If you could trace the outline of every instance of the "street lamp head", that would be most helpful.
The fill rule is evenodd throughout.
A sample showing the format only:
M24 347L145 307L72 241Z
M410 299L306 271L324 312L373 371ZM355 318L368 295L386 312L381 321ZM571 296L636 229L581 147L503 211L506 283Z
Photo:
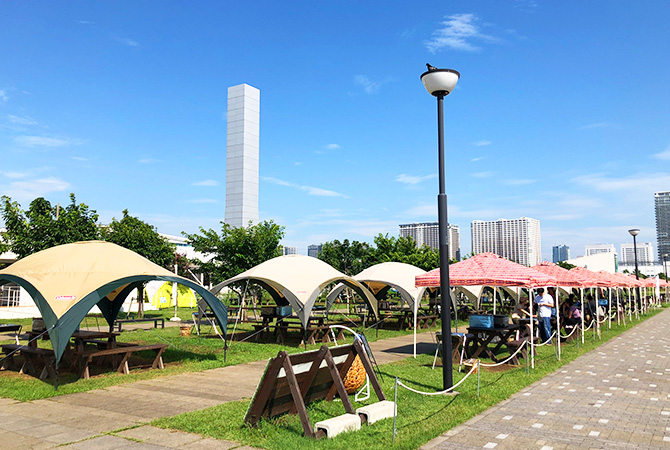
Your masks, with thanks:
M640 230L638 229L631 229L627 231L629 232L631 236L637 236L640 232Z
M449 69L438 69L426 63L428 70L421 75L421 80L428 92L432 95L438 97L448 95L455 87L460 77L460 73L458 71Z

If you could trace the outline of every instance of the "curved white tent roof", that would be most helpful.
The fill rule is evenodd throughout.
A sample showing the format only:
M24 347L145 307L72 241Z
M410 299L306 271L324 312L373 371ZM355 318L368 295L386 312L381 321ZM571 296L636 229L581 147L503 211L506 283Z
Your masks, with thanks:
M305 327L311 311L318 296L327 285L336 282L341 282L353 289L363 297L371 308L375 316L377 316L377 301L371 293L357 280L338 271L328 264L316 258L302 255L286 255L271 259L252 268L215 286L210 290L214 295L224 287L236 282L247 281L257 282L270 291L274 298L280 297L286 299L293 308Z
M426 287L415 287L415 277L426 273L426 271L412 265L398 262L385 262L369 267L353 277L353 278L362 283L379 299L377 296L380 292L383 294L388 286L397 290L401 296L402 300L407 303L414 310L415 302L423 296ZM328 307L330 307L335 299L342 291L346 287L343 285L337 285L328 296Z

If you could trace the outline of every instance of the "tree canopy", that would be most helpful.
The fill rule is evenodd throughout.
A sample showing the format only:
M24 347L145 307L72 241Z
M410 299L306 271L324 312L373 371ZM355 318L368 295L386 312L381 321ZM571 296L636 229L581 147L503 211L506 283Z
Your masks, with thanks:
M1 213L6 229L2 236L7 247L21 258L42 250L58 245L82 241L98 239L99 231L97 223L98 217L96 212L83 203L77 204L75 194L70 194L70 204L63 208L58 205L54 206L47 200L41 197L35 199L31 202L27 211L23 211L19 203L11 201L9 197L3 195Z
M213 256L209 261L199 261L200 269L204 272L210 274L212 282L216 284L241 273L261 263L281 254L279 243L284 235L284 227L276 224L272 221L264 221L255 225L251 223L246 227L233 227L223 222L220 234L212 229L200 228L200 234L191 234L183 233L195 250Z
M318 257L343 273L352 276L375 264L387 262L399 262L413 265L428 271L439 266L439 251L426 245L419 247L411 237L391 237L380 234L374 238L375 247L363 242L345 240L341 242L336 240L323 244L321 252Z
M172 270L175 259L175 245L170 243L160 235L155 227L143 221L136 217L130 216L127 209L124 210L122 219L117 221L114 217L108 227L102 228L101 235L102 239L116 244L133 251L163 267Z

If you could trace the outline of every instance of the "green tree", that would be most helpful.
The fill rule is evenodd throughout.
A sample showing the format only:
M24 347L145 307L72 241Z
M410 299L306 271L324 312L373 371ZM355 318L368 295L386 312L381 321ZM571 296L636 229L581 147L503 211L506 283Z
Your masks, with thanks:
M41 197L34 199L31 203L27 211L23 211L19 203L11 201L9 197L3 196L1 214L5 224L6 230L2 235L5 246L22 258L36 252L55 246L74 242L99 239L98 216L96 212L83 203L77 204L75 194L70 194L70 204L63 208L58 205L54 206L47 200Z
M175 260L175 246L169 242L158 233L155 227L135 217L128 215L128 209L124 210L122 219L117 221L114 217L108 227L102 230L101 237L106 241L111 242L133 251L159 265L167 269L172 271Z
M413 265L427 271L439 267L439 251L426 245L419 247L412 237L403 237L395 238L380 234L373 239L376 247L373 253L373 264L388 262L399 262Z
M279 244L284 235L284 227L276 224L272 221L265 221L254 225L250 222L247 227L234 227L222 222L221 235L212 229L207 230L201 227L200 234L191 234L183 233L195 250L213 257L209 260L199 262L200 268L204 273L209 273L214 284L221 282L281 254Z
M355 275L371 265L370 263L373 259L373 251L369 244L356 241L350 242L347 238L343 241L336 240L322 244L322 250L318 258L327 263L339 271L351 276Z
M576 266L570 263L568 263L564 261L560 261L556 263L558 266L568 270L572 270L571 269L576 267Z

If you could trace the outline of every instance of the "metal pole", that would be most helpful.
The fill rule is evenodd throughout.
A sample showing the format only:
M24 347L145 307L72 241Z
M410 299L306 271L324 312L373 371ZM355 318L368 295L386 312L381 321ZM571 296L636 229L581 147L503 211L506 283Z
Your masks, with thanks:
M441 310L442 344L443 374L443 389L450 389L453 384L452 364L451 323L451 303L449 273L449 249L447 228L448 224L447 205L447 197L445 191L445 168L444 145L443 112L443 95L438 95L437 99L438 111L438 154L439 176L438 217L439 250L440 264Z

